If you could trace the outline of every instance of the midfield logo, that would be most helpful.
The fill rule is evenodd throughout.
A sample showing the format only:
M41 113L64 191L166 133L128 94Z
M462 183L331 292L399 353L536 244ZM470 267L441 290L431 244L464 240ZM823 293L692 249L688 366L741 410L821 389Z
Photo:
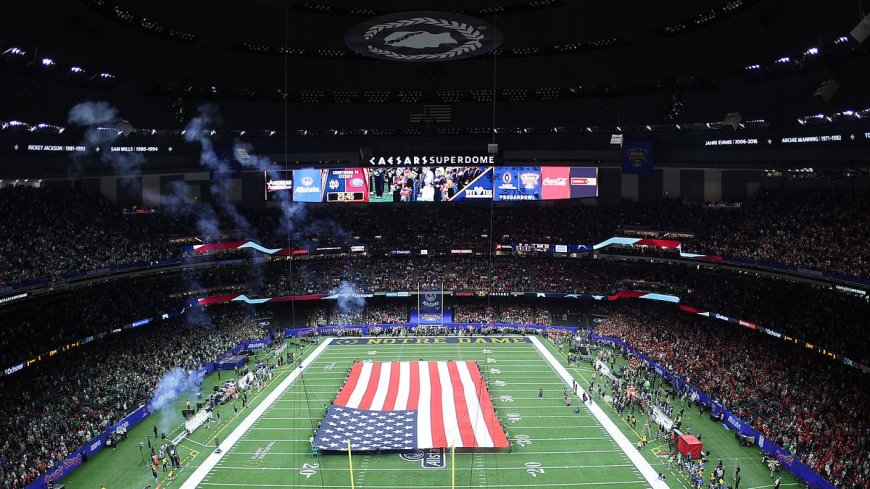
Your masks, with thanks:
M415 450L404 452L400 454L400 459L407 461L420 461L421 467L425 469L440 469L446 467L446 460L445 451L442 447L437 449Z

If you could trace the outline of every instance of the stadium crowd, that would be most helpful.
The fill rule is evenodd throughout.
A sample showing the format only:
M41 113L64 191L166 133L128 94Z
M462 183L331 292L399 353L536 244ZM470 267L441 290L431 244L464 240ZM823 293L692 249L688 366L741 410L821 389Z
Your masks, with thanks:
M763 337L739 327L723 327L716 321L686 315L664 306L635 307L630 309L623 307L597 327L597 334L621 339L722 404L771 440L798 456L801 461L839 487L870 488L870 461L866 456L870 447L870 399L865 388L866 374L816 355L809 355L799 346Z
M0 338L0 365L8 366L92 335L99 335L141 319L179 310L195 298L228 294L246 294L250 297L269 297L298 294L329 294L339 291L343 283L363 292L417 291L421 275L442 280L430 288L470 294L485 291L497 306L507 292L585 293L609 295L625 289L679 295L683 303L747 321L814 344L861 363L870 364L870 336L859 334L870 311L870 301L828 288L785 280L764 279L748 274L671 265L637 264L604 260L497 257L490 263L472 258L337 258L291 261L280 259L253 266L246 261L238 265L202 267L190 270L85 286L4 305L0 311L0 319L9 333ZM311 317L315 323L386 322L407 322L407 307L398 315L375 316L331 317ZM564 309L557 318L521 316L519 322L549 324L577 324L575 318L566 323L570 309ZM469 316L459 307L455 321L486 321L480 310ZM460 289L469 284L468 277L476 275L475 289ZM590 307L587 300L579 302L574 309ZM830 334L830 324L836 324L839 334ZM459 305L456 297L448 302Z
M403 305L382 305L375 307L341 307L336 304L331 306L316 308L310 312L307 324L311 326L344 325L409 323L408 307Z
M244 237L227 217L220 222L221 235L197 237L210 242L229 238L257 240L267 246L304 246L363 244L372 249L436 250L462 246L485 251L494 243L543 242L588 244L599 242L632 227L688 233L683 250L785 264L808 269L842 273L860 277L870 277L870 250L864 245L870 237L870 194L858 191L762 189L740 206L725 208L687 204L672 200L592 206L570 201L545 204L521 203L493 205L491 212L456 212L456 205L372 206L309 205L291 235L280 231L278 211L247 212L244 216L251 226ZM194 243L193 237L199 234L193 217L178 217L165 212L124 214L100 194L56 187L43 189L3 189L0 204L0 287L29 280L132 263L147 264L156 260L181 257L183 245Z
M1 404L0 415L5 420L0 429L0 486L6 489L21 489L83 444L115 423L150 399L159 378L174 367L194 369L214 360L241 342L261 338L266 335L251 317L234 307L210 310L210 316L198 316L200 321L189 323L187 318L180 318L116 335L112 335L0 379L0 387L5 392L15 392L15 401Z

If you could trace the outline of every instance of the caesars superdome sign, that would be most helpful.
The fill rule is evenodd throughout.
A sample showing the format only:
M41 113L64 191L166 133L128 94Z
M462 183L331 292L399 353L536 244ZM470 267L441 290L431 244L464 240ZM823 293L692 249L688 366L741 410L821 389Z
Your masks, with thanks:
M345 40L349 48L363 55L389 60L419 62L434 61L446 61L477 56L494 50L501 43L501 35L494 26L482 20L459 14L443 12L408 12L387 15L371 19L356 26L347 33Z

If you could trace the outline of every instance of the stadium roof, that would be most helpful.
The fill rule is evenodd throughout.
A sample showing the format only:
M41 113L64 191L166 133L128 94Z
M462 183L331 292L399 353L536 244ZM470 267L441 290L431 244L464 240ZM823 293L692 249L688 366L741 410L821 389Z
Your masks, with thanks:
M585 2L574 0L509 0L369 1L363 7L347 0L213 2L74 0L63 2L13 2L2 19L0 81L4 94L0 119L64 123L70 106L83 100L108 100L136 127L176 128L203 100L217 100L229 127L285 128L285 95L287 128L382 128L413 127L411 114L424 112L423 105L450 106L440 127L491 127L494 111L497 126L576 126L721 121L727 112L740 111L744 119L796 124L798 116L869 108L870 56L848 34L861 18L854 2L733 0ZM426 16L415 11L447 12L471 17L469 28L482 27L501 34L501 44L496 40L476 56L448 61L412 62L376 59L349 49L346 37L356 25L396 12L407 18ZM821 83L834 77L840 88L829 102L819 103L811 97ZM396 33L393 46L409 41L420 29L413 25ZM495 79L496 111L491 107Z

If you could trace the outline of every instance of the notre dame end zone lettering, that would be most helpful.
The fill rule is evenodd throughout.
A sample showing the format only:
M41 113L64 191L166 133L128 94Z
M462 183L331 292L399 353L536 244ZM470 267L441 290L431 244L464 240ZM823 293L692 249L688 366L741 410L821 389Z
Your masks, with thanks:
M510 344L531 343L527 337L418 337L410 337L408 338L340 338L333 341L332 345L382 345L405 344Z

